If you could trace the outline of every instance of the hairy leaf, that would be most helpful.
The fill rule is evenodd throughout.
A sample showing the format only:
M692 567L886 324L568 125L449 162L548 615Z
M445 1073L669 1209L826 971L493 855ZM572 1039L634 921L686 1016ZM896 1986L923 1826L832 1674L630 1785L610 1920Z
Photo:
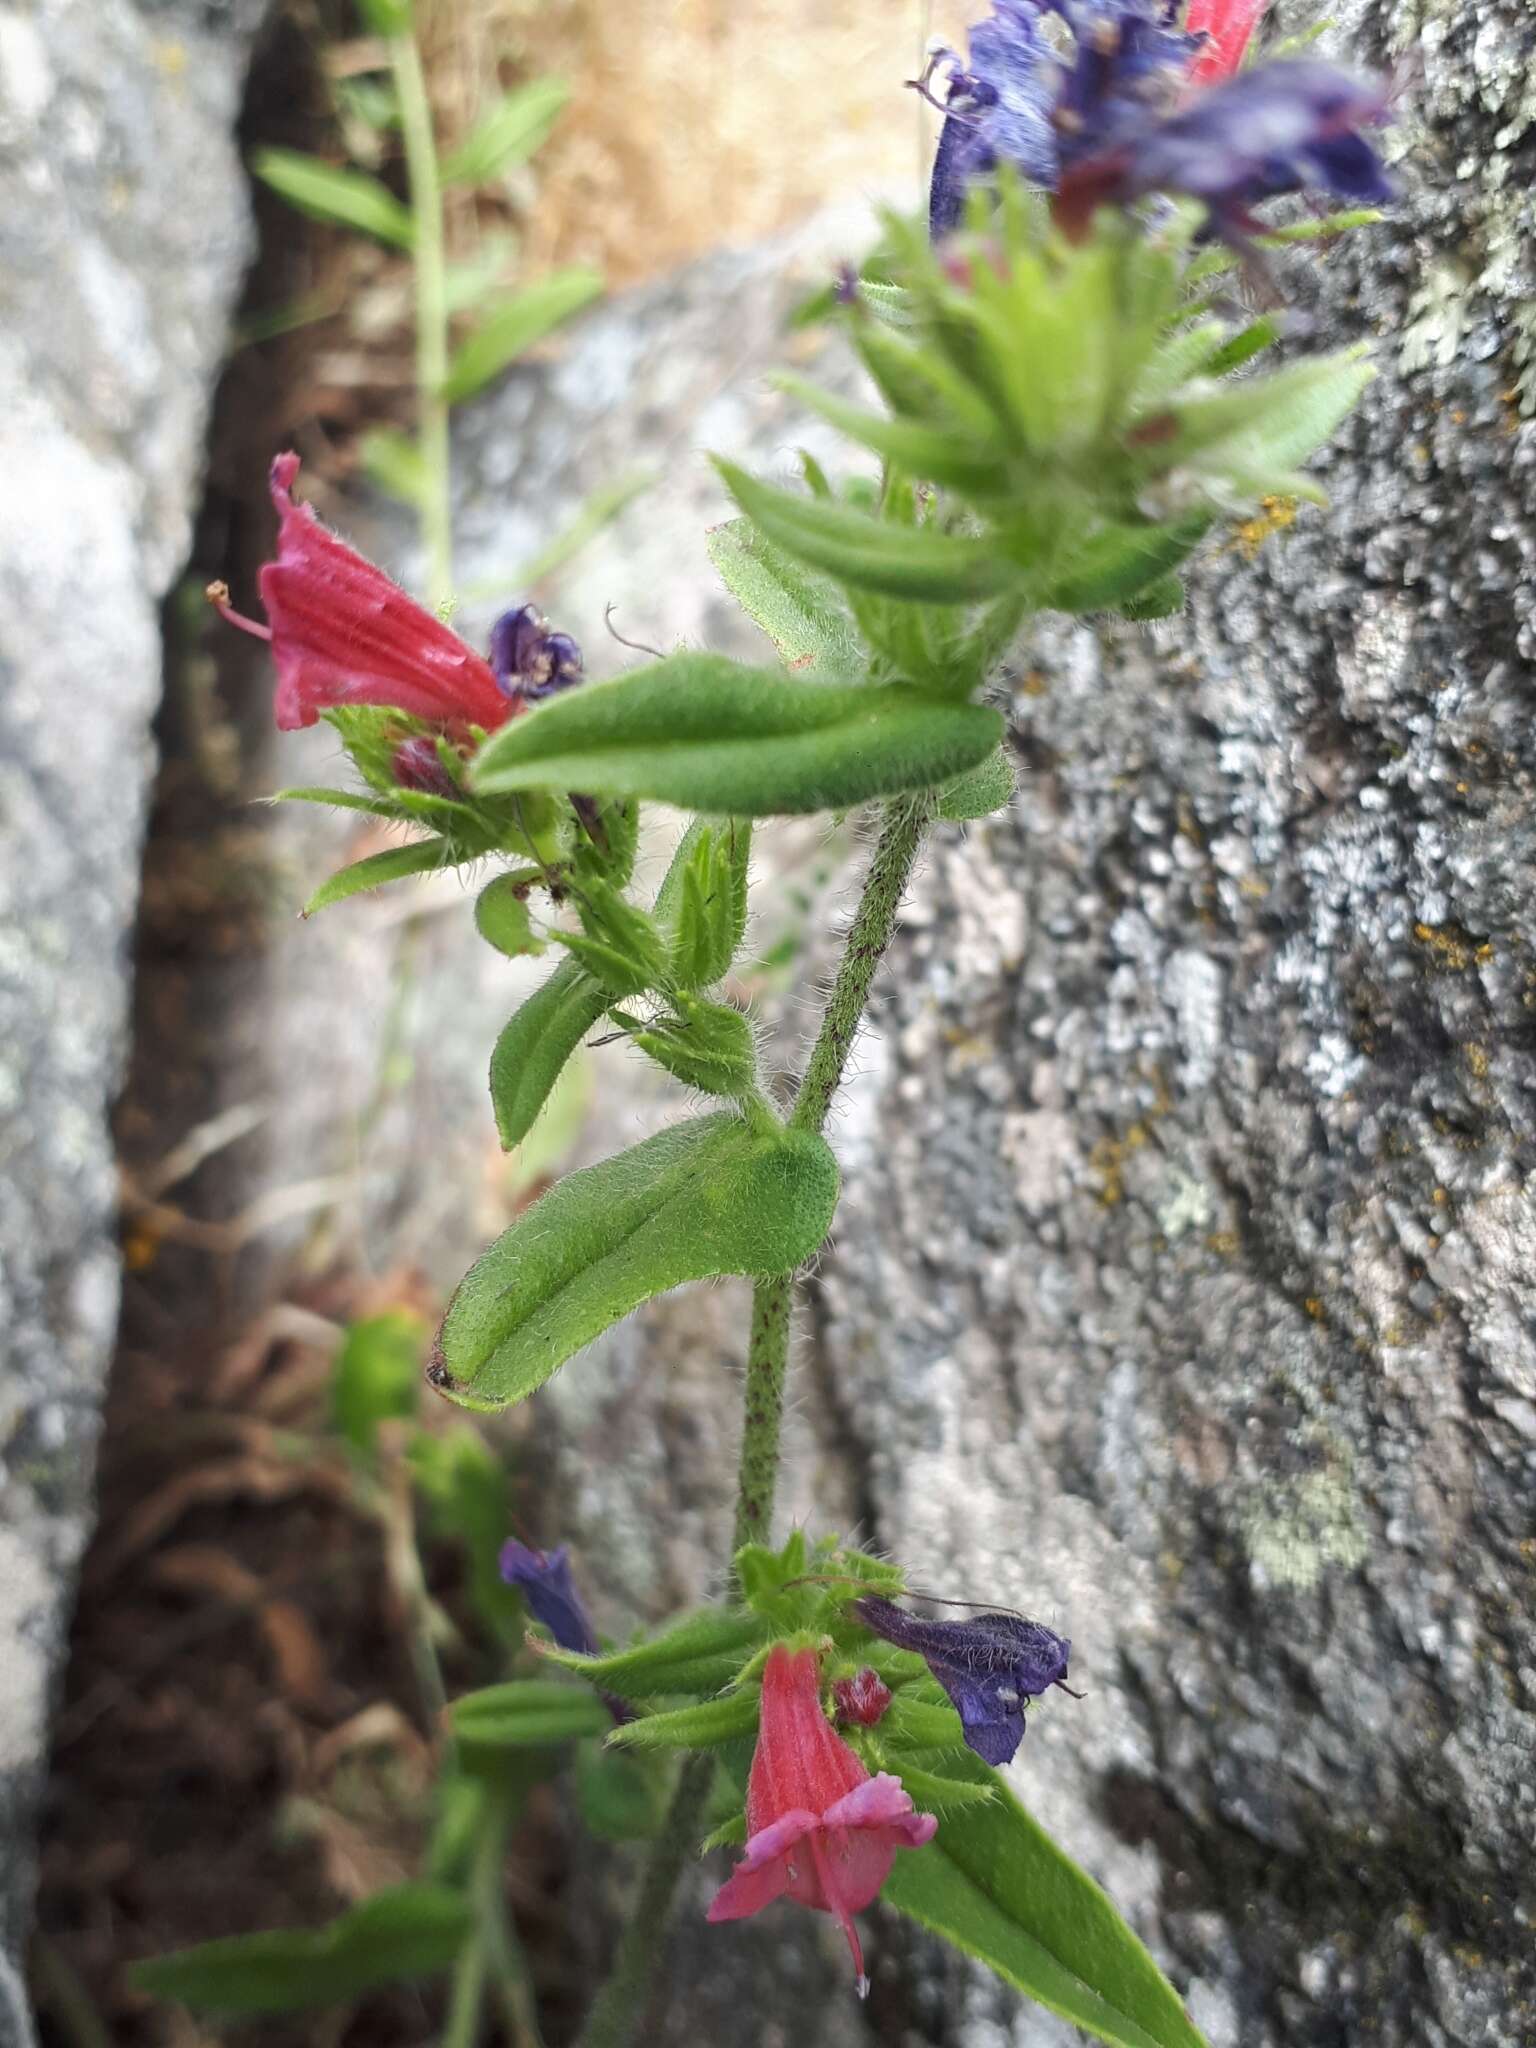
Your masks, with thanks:
M502 728L480 749L472 772L481 791L568 787L655 798L699 811L757 816L846 808L868 798L941 783L983 760L1002 734L998 714L979 706L939 701L903 686L843 686L806 682L703 653L681 653L614 679L562 694Z
M640 1700L674 1694L714 1695L730 1682L746 1659L766 1638L769 1626L759 1615L720 1608L707 1608L680 1621L648 1641L592 1658L541 1644L542 1652L550 1661L625 1699Z
M589 1735L606 1733L612 1725L612 1716L597 1695L577 1685L549 1679L520 1679L475 1691L454 1701L449 1717L456 1737L475 1747L536 1747Z
M606 989L573 960L561 964L519 1008L500 1033L491 1057L490 1088L501 1144L506 1151L519 1144L527 1134L571 1054L603 1015L611 1000Z
M812 671L837 680L852 680L861 673L864 665L855 628L834 583L799 563L775 545L747 518L741 516L709 530L707 548L719 576L745 612L774 642L786 668L797 675Z
M442 839L434 837L391 848L352 864L333 875L312 895L301 914L306 917L354 895L405 877L463 864L455 859Z
M982 541L884 521L849 505L821 502L758 481L734 465L716 458L716 466L738 504L772 543L841 583L914 603L964 603L993 595L1018 579L1017 565Z
M993 1968L998 1975L1054 2012L1115 2048L1205 2048L1202 2038L1148 1952L1097 1885L1050 1840L998 1777L967 1751L945 1765L946 1777L992 1787L992 1800L944 1823L929 1846L899 1858L882 1894L887 1902Z
M990 814L1004 807L1014 795L1016 786L1013 766L1005 747L1000 745L978 766L946 785L940 796L937 813L940 819L952 822L968 822Z
M643 1301L689 1281L725 1274L757 1275L790 1271L821 1245L835 1208L839 1178L831 1149L818 1137L720 1112L681 1124L599 1164L568 1175L523 1214L479 1260L456 1291L438 1335L432 1377L443 1393L465 1405L487 1411L507 1406L531 1394L568 1358Z

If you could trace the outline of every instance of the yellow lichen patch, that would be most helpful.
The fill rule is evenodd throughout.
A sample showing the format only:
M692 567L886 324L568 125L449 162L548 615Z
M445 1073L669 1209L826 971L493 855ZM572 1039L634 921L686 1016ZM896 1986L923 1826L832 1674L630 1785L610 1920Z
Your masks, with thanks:
M1440 971L1462 973L1475 964L1485 964L1494 958L1494 948L1491 942L1478 939L1457 925L1451 924L1435 926L1420 921L1413 926L1414 940L1432 955L1433 963Z
M1049 685L1047 677L1037 669L1030 669L1022 679L1018 686L1019 691L1024 695L1035 698L1042 697L1048 693Z
M1139 1122L1130 1127L1123 1138L1104 1137L1096 1142L1089 1155L1089 1167L1102 1177L1097 1200L1105 1207L1115 1207L1124 1197L1124 1166L1129 1157L1148 1143L1149 1133L1145 1125Z
M1255 557L1266 540L1273 535L1290 527L1297 517L1298 502L1294 497L1266 496L1261 501L1261 512L1240 524L1235 531L1234 543L1250 560Z
M1464 1049L1468 1066L1475 1077L1480 1080L1486 1078L1490 1065L1488 1053L1480 1043L1472 1042Z
M1320 1297L1306 1297L1303 1306L1308 1317L1319 1324L1326 1325L1327 1318L1324 1303Z
M1240 1239L1235 1231L1219 1231L1208 1234L1206 1241L1207 1248L1216 1255L1225 1258L1235 1257L1240 1249Z

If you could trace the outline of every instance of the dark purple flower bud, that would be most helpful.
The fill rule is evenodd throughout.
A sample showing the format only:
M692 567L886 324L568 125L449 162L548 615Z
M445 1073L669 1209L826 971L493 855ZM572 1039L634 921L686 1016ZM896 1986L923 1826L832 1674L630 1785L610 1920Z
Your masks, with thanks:
M396 781L403 788L451 799L459 799L463 794L442 762L436 742L430 736L418 735L401 742L394 753L393 770Z
M575 1588L570 1571L568 1548L561 1546L546 1554L514 1539L505 1543L500 1556L500 1577L520 1590L534 1619L547 1628L559 1647L578 1654L597 1655L601 1647Z
M491 667L500 686L509 696L518 694L524 677L528 674L547 633L547 621L533 605L525 605L499 615L491 629L488 654Z
M503 613L492 626L488 658L500 688L511 698L534 702L582 680L584 662L580 647L570 635L550 630L547 619L531 604Z
M582 681L584 671L582 650L572 637L562 632L551 632L546 635L533 673L523 692L530 699L537 700Z
M876 1725L884 1716L892 1701L892 1693L871 1667L866 1666L853 1676L835 1679L831 1689L837 1711L836 1718L840 1724Z
M1318 60L1293 60L1263 65L1197 95L1177 116L1130 130L1102 155L1081 160L1062 179L1058 211L1069 229L1097 203L1130 201L1154 192L1181 194L1205 201L1222 236L1239 242L1255 228L1249 210L1262 200L1310 189L1360 203L1381 204L1395 197L1395 186L1359 129L1381 123L1387 114L1387 95L1378 83L1362 81Z
M935 1621L914 1617L881 1596L870 1595L853 1602L854 1611L875 1634L922 1657L960 1715L965 1745L994 1767L1011 1761L1024 1735L1026 1703L1067 1678L1070 1643L1039 1623L1006 1614L986 1614L967 1621Z

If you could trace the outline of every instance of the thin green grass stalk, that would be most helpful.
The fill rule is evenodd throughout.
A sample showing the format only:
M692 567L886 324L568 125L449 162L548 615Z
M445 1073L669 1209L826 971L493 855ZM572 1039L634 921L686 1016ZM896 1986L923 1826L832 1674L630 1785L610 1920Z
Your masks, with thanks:
M449 367L449 320L441 182L431 110L419 49L413 34L390 38L389 49L401 120L414 230L413 265L416 299L416 355L418 398L418 442L423 471L418 513L426 561L429 604L441 614L453 600L449 405L443 394Z

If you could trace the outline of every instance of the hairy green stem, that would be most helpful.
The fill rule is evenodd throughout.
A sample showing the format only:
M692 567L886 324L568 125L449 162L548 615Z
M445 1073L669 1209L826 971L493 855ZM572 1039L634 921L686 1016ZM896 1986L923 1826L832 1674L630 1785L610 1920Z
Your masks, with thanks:
M897 799L889 805L823 1019L790 1119L791 1127L820 1133L844 1072L878 965L894 933L900 906L935 806L930 794ZM684 1766L664 1831L651 1849L635 1911L621 1941L613 1973L596 1999L577 2048L625 2048L640 2024L646 1985L654 1969L675 1886L701 1829L714 1763L706 1754L691 1756ZM733 1548L769 1538L777 1481L784 1388L787 1367L794 1274L761 1279L756 1285L748 1356Z
M820 1028L790 1118L791 1128L821 1132L864 1013L874 975L894 932L900 906L934 809L931 797L924 795L897 799L889 805ZM749 1542L766 1542L770 1533L778 1474L783 1401L789 1351L794 1275L769 1276L756 1282L747 1362L734 1539L736 1549Z
M422 479L418 510L426 561L426 580L430 606L442 611L453 597L449 408L444 392L449 366L449 321L441 185L432 116L419 50L413 34L392 37L389 45L408 175L413 231L412 253L416 300L416 357L418 396L418 441Z
M663 1830L652 1845L633 1912L621 1938L613 1969L592 2007L576 2048L623 2048L633 2037L640 2020L647 1987L655 1967L672 1898L685 1865L697 1847L716 1760L707 1752L690 1755L684 1763Z

